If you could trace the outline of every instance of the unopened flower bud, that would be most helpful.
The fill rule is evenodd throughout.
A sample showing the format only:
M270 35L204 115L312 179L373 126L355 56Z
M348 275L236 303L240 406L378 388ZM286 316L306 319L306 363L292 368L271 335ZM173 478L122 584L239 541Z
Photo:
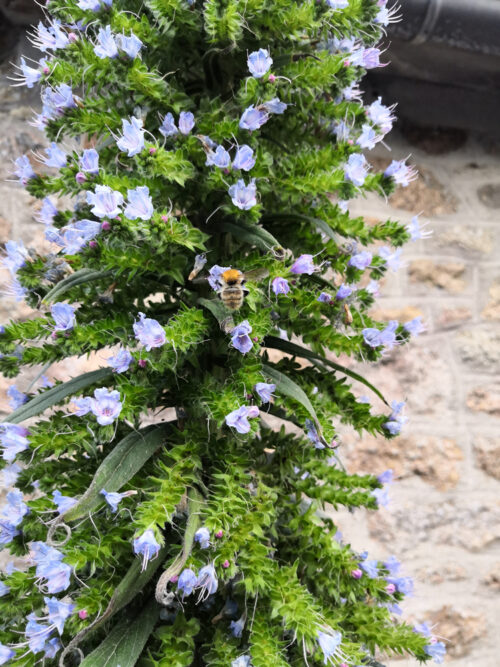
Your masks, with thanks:
M231 563L227 560L226 560L222 563L222 567L226 569L229 568L230 564Z
M76 182L79 184L80 184L84 183L87 179L86 175L82 172L78 172L75 177Z
M97 247L97 242L93 240L92 239L89 243L89 247L93 248Z
M176 583L177 582L179 578L178 575L173 575L170 579L169 581L172 583Z
M390 583L388 583L385 589L388 594L392 594L396 591L396 587L394 584Z
M88 617L88 613L87 610L83 609L81 610L79 610L78 615L81 620L83 620L87 618Z
M154 147L150 147L149 150L149 154L152 155L156 153L157 149Z
M143 368L146 367L147 363L148 362L144 359L140 359L138 362L139 367Z
M77 41L78 40L78 36L75 33L71 32L69 33L68 34L68 39L70 43L73 43Z
M101 230L105 231L109 231L111 229L111 225L109 221L103 221L101 224Z
M168 222L169 217L166 215L161 215L161 220L166 223L167 222Z
M357 568L358 569L353 569L351 572L351 576L355 579L359 580L361 578L363 574L361 570Z
M221 538L222 538L224 533L223 530L220 530L215 533L215 537L220 539Z
M268 79L270 83L274 83L276 80L276 76L273 74L269 74L269 75Z

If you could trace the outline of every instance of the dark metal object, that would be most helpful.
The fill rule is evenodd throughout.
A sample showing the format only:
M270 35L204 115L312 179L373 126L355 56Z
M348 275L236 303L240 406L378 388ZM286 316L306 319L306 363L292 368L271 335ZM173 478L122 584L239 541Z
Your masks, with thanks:
M391 26L388 34L391 44L387 54L391 64L383 69L371 72L368 80L374 95L382 94L388 102L398 102L398 115L415 123L499 132L500 88L500 0L404 0L402 5L403 21Z

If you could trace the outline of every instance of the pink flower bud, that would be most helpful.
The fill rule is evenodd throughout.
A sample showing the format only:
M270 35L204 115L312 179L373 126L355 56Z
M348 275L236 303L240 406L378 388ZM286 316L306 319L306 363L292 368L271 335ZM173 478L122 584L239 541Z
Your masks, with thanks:
M254 337L252 338L253 342L258 342L259 340L259 338L258 337Z
M175 575L171 577L169 581L172 583L177 583L178 579L179 579L178 575Z
M224 533L223 530L220 530L215 533L215 537L219 539L222 538Z
M86 175L82 172L78 172L75 177L76 182L79 184L80 184L84 183L87 179Z
M362 576L363 574L361 570L362 569L353 569L351 572L351 576L355 579L359 580Z
M149 150L149 154L152 155L156 153L157 149L154 147L150 147Z
M48 66L44 66L42 70L43 74L48 75L50 72L50 68Z
M105 231L109 231L111 229L111 225L109 221L103 221L101 224L101 230Z
M68 34L68 39L70 43L73 43L77 41L78 39L77 35L75 33L71 32L69 33Z
M222 567L226 569L230 566L230 562L227 560L226 560L222 563Z
M143 368L146 367L147 363L148 362L144 359L140 359L138 362L139 367Z
M78 615L81 620L83 620L87 618L88 617L88 613L87 610L83 609L81 610L79 610Z
M93 240L92 239L89 243L89 247L93 248L97 247L97 242Z
M396 591L396 587L394 584L390 583L385 587L385 589L388 594L392 594Z
M166 223L167 222L168 222L169 217L166 215L161 215L161 220Z
M268 80L270 81L268 82L274 83L276 80L276 76L273 74L269 74Z

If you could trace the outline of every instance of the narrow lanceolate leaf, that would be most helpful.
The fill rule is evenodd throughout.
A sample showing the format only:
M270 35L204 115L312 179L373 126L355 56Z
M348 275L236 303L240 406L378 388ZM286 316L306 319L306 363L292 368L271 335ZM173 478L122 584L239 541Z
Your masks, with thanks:
M108 492L116 492L134 476L165 441L168 425L151 426L139 431L130 433L118 443L110 454L106 457L97 470L87 491L74 506L61 516L64 521L73 521L87 515L103 502L103 496L99 493L103 488Z
M216 299L211 299L199 298L197 303L209 311L217 320L224 331L228 331L231 327L230 325L234 326L233 318L222 302Z
M319 424L318 418L314 408L309 399L301 387L287 376L279 371L275 368L264 364L262 367L263 372L270 377L277 387L278 392L289 397L298 402L306 409L317 424Z
M81 667L133 667L141 655L143 649L159 617L159 606L153 601L132 621L127 618L118 623L111 631L101 644L80 663Z
M110 275L111 271L99 271L87 268L83 268L68 276L56 284L45 296L43 300L46 303L50 303L60 299L60 297L70 289L79 285L95 281Z
M49 408L60 403L68 396L74 394L91 385L101 382L112 375L114 369L110 368L103 368L98 370L86 373L54 387L37 396L14 411L4 420L10 423L19 423L25 420L42 413Z
M274 336L267 336L265 339L265 346L270 348L277 349L294 356L318 361L325 365L330 367L358 381L363 384L376 394L387 406L389 404L380 391L361 375L340 364L332 361L301 346Z
M241 241L255 246L267 252L273 247L280 245L276 238L263 228L256 225L252 225L240 221L236 224L225 221L218 226L220 230L231 233L235 238Z

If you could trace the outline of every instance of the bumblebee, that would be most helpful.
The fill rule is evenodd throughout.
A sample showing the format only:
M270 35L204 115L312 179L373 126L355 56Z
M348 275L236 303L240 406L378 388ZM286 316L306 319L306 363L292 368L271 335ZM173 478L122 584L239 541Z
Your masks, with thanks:
M240 309L243 304L246 295L248 291L245 286L246 280L257 281L268 275L268 269L256 269L245 274L237 269L228 269L221 274L219 281L221 286L218 290L219 296L224 305L228 310L233 311Z

